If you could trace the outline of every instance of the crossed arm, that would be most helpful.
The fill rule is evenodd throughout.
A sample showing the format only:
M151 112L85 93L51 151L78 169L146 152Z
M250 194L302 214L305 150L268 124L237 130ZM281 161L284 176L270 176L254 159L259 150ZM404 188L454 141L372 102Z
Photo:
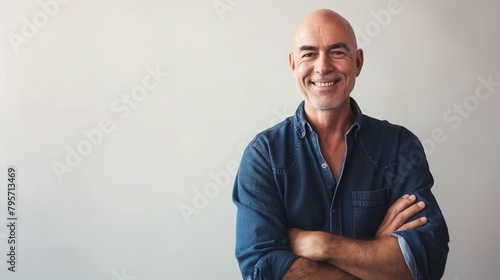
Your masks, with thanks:
M396 237L390 236L395 232L416 228L423 225L428 221L425 217L406 223L409 218L426 207L423 202L415 203L417 198L413 195L405 195L399 199L391 206L378 229L374 240L358 240L319 231L306 231L299 229L291 229L289 233L291 251L300 257L292 263L282 280L308 279L312 280L317 279L414 279L405 261Z

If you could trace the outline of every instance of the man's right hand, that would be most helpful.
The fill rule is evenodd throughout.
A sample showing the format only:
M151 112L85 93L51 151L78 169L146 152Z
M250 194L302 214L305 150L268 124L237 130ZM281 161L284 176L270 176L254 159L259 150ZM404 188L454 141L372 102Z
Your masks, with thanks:
M405 194L392 205L388 210L381 224L378 229L376 234L375 239L390 237L394 232L407 230L417 228L423 225L427 222L427 218L425 216L410 222L407 222L411 217L425 208L425 203L421 201L422 202L415 203L416 199L416 195L411 195Z

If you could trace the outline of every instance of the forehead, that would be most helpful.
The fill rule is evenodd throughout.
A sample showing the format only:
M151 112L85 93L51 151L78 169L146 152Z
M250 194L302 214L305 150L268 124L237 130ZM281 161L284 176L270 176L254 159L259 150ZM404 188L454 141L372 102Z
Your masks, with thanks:
M317 20L315 21L305 22L297 28L294 40L294 47L297 49L304 45L315 46L319 48L323 46L329 46L333 44L343 43L354 48L355 44L355 36L350 25L342 21L322 20Z

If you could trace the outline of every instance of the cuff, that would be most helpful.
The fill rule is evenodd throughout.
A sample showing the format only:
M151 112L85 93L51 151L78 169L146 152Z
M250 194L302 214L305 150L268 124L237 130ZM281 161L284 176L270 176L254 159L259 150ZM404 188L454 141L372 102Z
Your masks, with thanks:
M409 246L405 239L401 236L397 234L394 233L390 236L396 237L397 239L405 261L408 267L415 279L418 279L417 271L418 271L417 267L416 262Z

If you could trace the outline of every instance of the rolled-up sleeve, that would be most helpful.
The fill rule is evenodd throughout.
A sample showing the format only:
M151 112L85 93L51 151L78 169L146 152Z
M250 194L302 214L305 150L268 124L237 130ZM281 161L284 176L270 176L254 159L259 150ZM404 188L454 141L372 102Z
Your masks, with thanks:
M408 244L404 238L395 233L391 235L397 238L398 239L398 243L399 245L405 261L410 271L416 280L417 278L418 280L418 275L416 263L410 248Z
M276 187L272 168L264 149L253 140L245 151L236 177L233 192L233 201L237 207L236 238L236 248L235 253L239 264L243 279L281 279L297 256L291 252L288 246L288 233L283 206L283 202Z
M416 265L416 270L417 279L423 279L427 280L436 279L440 279L444 273L449 247L448 248L449 238L448 229L441 210L431 190L434 183L423 148L419 140L416 138L404 147L399 156L397 172L393 178L394 195L393 200L397 199L402 194L413 194L417 196L417 201L425 201L426 207L409 220L414 220L425 216L429 221L424 225L416 229L401 231L395 233L404 240L411 252Z

